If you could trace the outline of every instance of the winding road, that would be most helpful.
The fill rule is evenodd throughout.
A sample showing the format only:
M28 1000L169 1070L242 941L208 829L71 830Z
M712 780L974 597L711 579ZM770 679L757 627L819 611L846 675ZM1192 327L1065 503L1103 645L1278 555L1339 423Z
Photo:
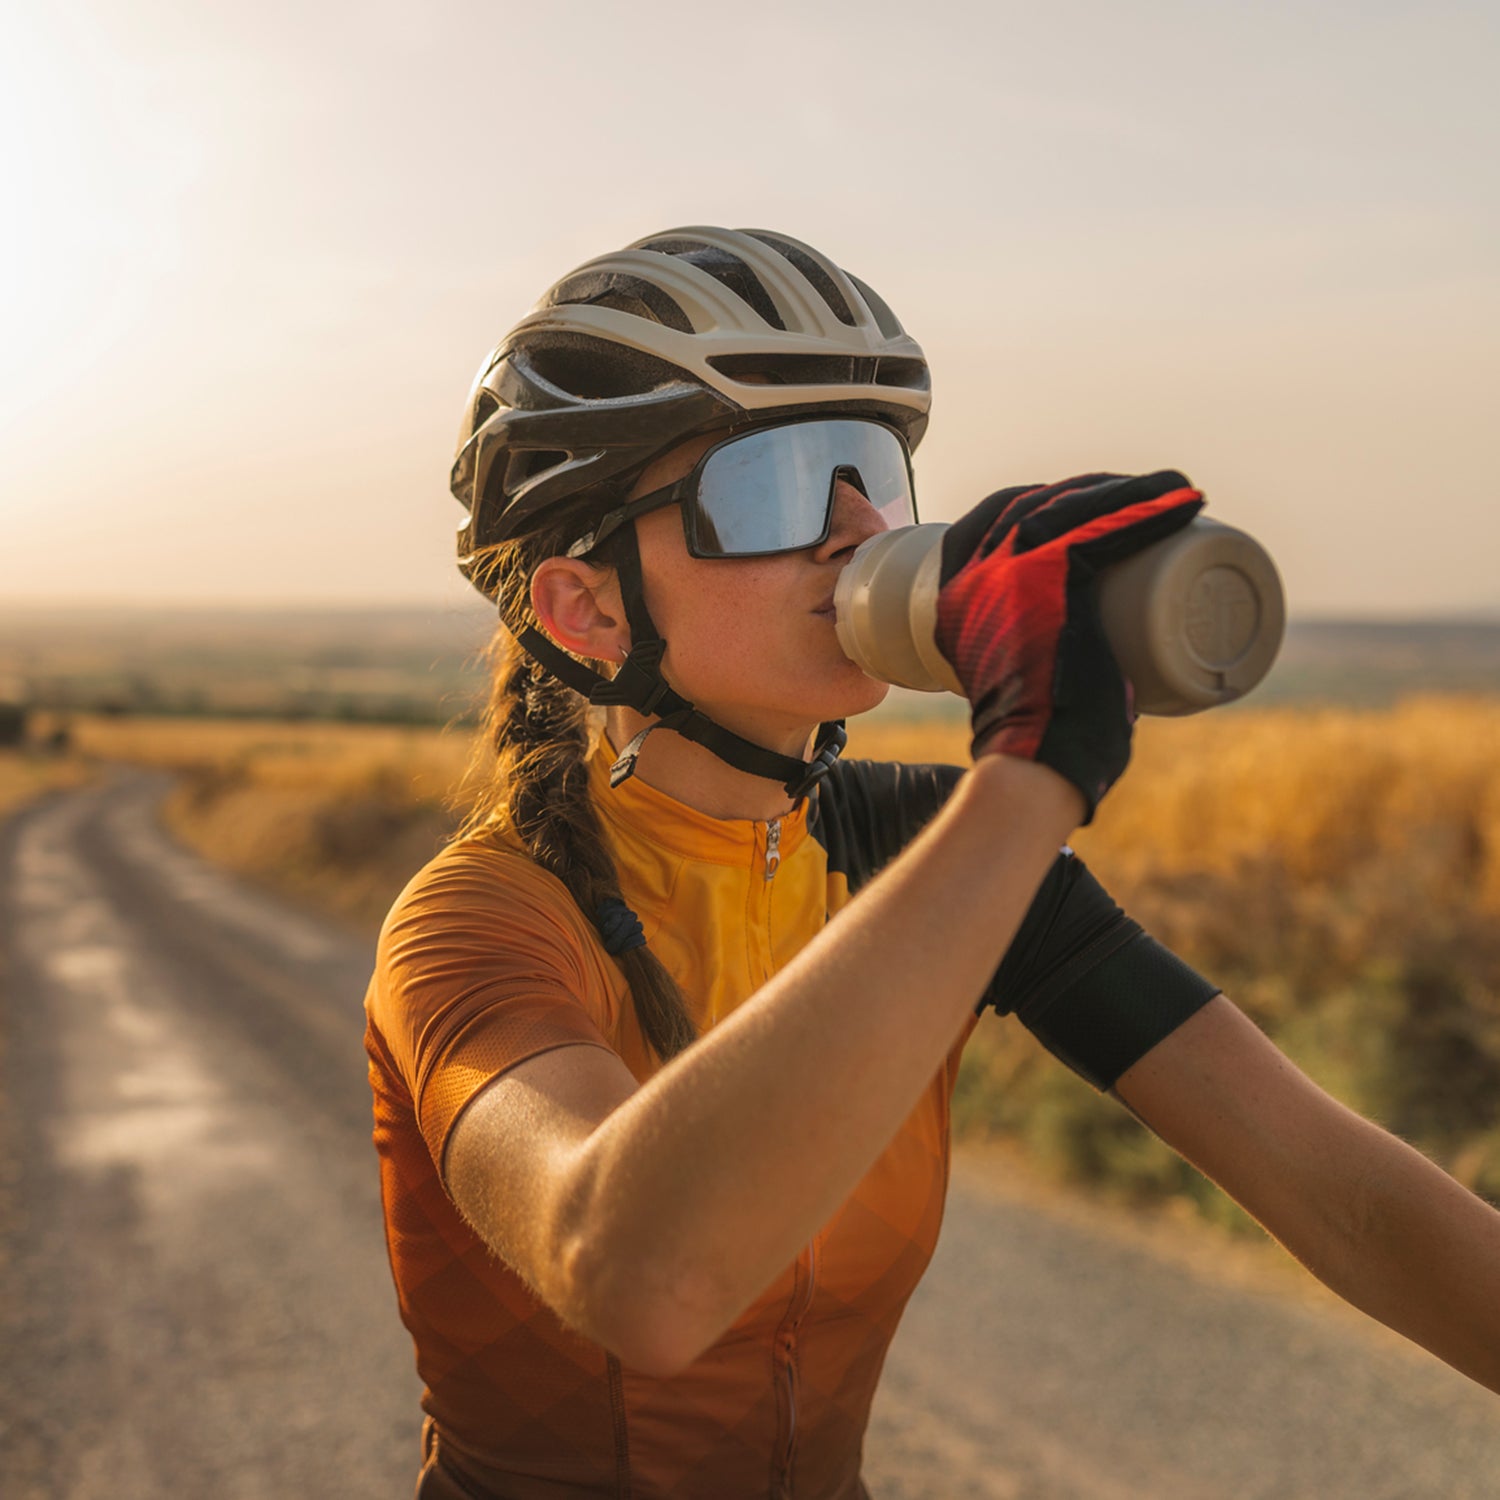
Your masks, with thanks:
M417 1459L419 1390L386 1269L360 1037L370 947L250 889L171 844L155 820L163 779L131 771L22 811L0 833L0 1492L8 1500L242 1500L409 1496ZM892 1350L867 1445L867 1477L875 1500L1298 1500L1467 1500L1500 1495L1500 1400L1377 1328L1264 1284L1241 1285L1200 1258L1182 1258L1011 1189L986 1157L959 1153L943 1241Z

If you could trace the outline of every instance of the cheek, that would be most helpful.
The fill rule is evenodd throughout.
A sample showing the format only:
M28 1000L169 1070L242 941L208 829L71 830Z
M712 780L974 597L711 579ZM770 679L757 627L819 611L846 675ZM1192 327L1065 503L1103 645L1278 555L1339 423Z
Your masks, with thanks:
M762 705L829 717L862 712L880 702L888 688L867 678L841 653L831 623L812 612L825 585L801 556L735 561L694 560L687 554L676 513L657 512L642 518L638 531L652 617L669 644L667 670L678 690L695 701Z
M663 633L670 641L670 655L680 669L691 670L703 688L717 676L736 683L782 653L782 637L787 631L787 609L778 606L779 596L771 589L772 581L757 576L750 566L699 561L693 567L690 560L664 604Z
M748 674L775 652L775 642L766 636L774 624L775 612L766 610L766 594L754 579L741 577L738 566L681 557L649 574L648 601L657 628L668 642L667 664L672 679L687 696L701 696L716 689L738 695Z
M739 633L748 612L760 605L775 584L764 565L753 561L729 562L691 558L687 551L679 512L673 507L647 514L635 523L648 605L659 630L677 647L677 638L701 644L705 635L712 639Z
M776 570L758 571L761 565L747 563L701 582L690 596L678 600L680 628L669 633L669 670L685 695L700 703L754 707L816 720L854 715L876 707L888 693L887 685L868 678L843 655L831 622L814 614L809 602L815 595L806 578L790 580Z

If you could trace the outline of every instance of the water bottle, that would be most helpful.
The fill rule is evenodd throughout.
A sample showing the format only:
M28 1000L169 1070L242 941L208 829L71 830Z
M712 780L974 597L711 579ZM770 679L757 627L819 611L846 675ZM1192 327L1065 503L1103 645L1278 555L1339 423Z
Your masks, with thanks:
M1186 528L1103 571L1095 587L1104 632L1121 670L1132 683L1138 712L1169 716L1186 715L1242 697L1266 676L1279 650L1285 627L1284 597L1276 567L1263 547L1247 534L1199 514ZM928 523L881 533L860 545L840 576L835 590L836 632L844 653L871 677L916 690L964 692L934 639L944 523Z

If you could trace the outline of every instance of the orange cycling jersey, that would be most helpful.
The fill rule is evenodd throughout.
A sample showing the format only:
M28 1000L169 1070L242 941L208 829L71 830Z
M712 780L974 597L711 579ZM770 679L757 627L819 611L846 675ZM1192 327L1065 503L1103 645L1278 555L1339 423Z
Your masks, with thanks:
M680 1375L644 1376L568 1328L476 1237L447 1196L442 1174L445 1145L463 1108L504 1070L559 1045L607 1047L643 1082L658 1066L642 1038L621 972L563 885L499 833L450 845L412 880L387 917L367 998L367 1040L389 1251L402 1317L414 1340L430 1436L454 1493L485 1497L861 1497L861 1442L885 1351L936 1242L948 1177L949 1103L962 1040L843 1207L712 1348ZM623 896L688 999L699 1032L717 1024L790 960L939 807L961 774L956 768L840 763L799 810L773 823L710 819L636 779L610 790L606 744L590 763L591 788L616 860ZM1019 1013L1055 1051L1101 1086L1216 991L1140 933L1068 851L1062 851L985 1000ZM859 995L831 998L859 1025Z

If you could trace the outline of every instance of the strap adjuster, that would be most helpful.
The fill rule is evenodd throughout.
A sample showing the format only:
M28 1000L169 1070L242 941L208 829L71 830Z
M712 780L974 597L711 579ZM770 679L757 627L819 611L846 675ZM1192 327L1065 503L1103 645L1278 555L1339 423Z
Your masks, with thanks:
M660 673L659 667L667 642L655 637L634 646L612 679L603 679L588 695L592 703L604 706L625 705L649 716L654 714L662 701L672 690Z

